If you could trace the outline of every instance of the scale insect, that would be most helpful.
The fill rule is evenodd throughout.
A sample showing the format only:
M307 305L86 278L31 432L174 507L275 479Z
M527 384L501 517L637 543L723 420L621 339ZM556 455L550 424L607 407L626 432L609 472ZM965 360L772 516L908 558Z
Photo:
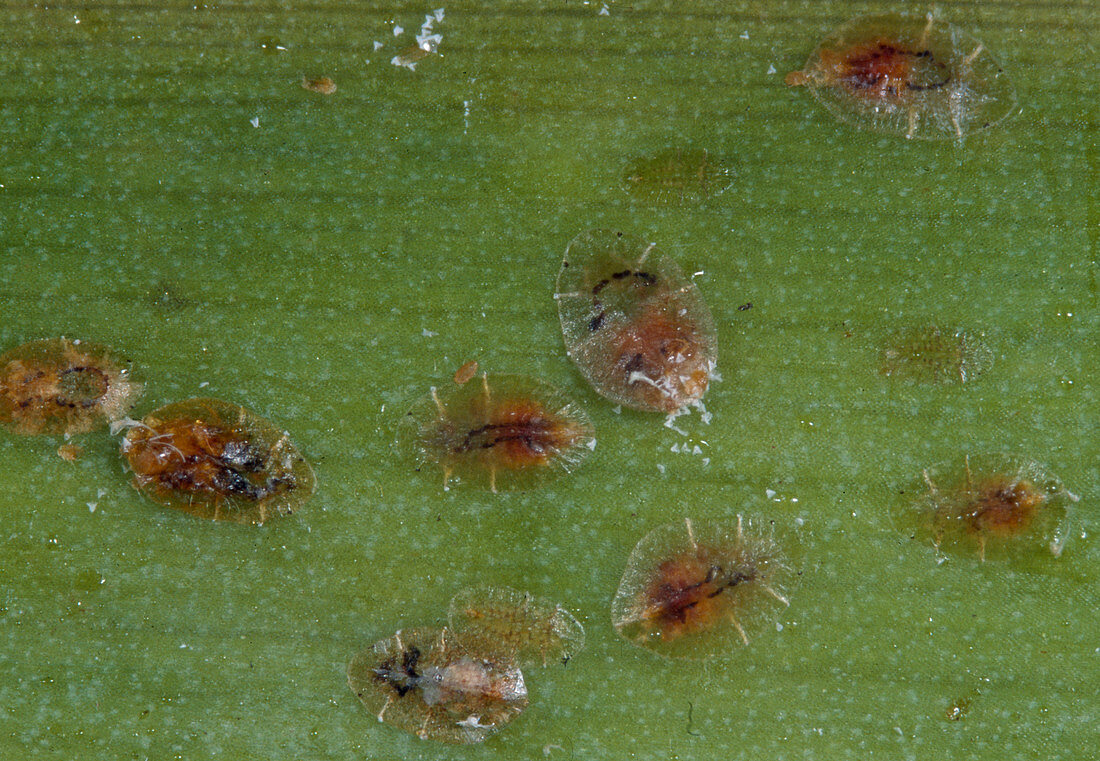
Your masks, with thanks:
M677 414L689 406L700 406L717 368L717 335L711 313L695 285L671 259L657 251L655 245L616 230L593 230L579 234L567 247L557 281L555 293L567 354L597 392L617 403L640 410Z
M728 166L705 149L675 147L631 159L623 172L622 183L627 193L640 201L656 204L674 205L693 205L701 203L727 189L732 183L732 174Z
M918 493L917 498L896 508L899 529L919 540L933 545L939 553L961 556L976 556L982 561L1016 557L1037 552L1060 556L1070 535L1074 506L1080 499L1042 465L1025 457L1003 454L978 454L924 468L920 479L907 494Z
M999 123L1016 109L1016 93L1010 78L990 55L984 45L960 29L929 14L925 17L891 15L859 17L836 29L824 39L801 70L790 72L784 80L788 86L803 86L838 119L868 129L928 140L957 139Z
M400 424L397 436L397 447L413 456L419 470L426 466L442 469L445 491L455 481L487 481L491 491L534 488L553 475L574 470L595 447L593 428L586 414L556 389L538 380L516 375L482 374L478 380L464 377L471 374L468 363L456 373L455 384L439 388L433 386L427 395L408 411Z
M425 739L454 744L469 744L481 742L518 716L528 706L528 694L523 674L515 662L492 651L466 647L457 643L448 628L420 628L399 631L358 654L350 662L347 669L349 687L366 707L381 721Z
M125 416L141 394L144 386L133 378L129 362L107 347L64 338L54 338L33 341L14 348L0 356L0 425L19 435L58 434L78 434L105 427L111 422Z
M659 527L643 538L633 550L612 604L612 622L617 631L630 642L668 657L703 659L727 654L737 644L749 645L750 635L774 624L781 611L789 605L789 590L797 577L786 556L770 532L762 532L738 515L733 526L687 520Z
M312 495L315 483L313 470L285 433L266 420L236 404L209 398L197 398L169 404L152 412L141 421L127 420L114 424L113 432L129 428L120 448L132 471L134 487L156 503L204 518L260 525L273 516L290 515Z
M545 666L556 661L566 663L584 648L585 634L583 627L572 614L558 604L509 587L471 587L458 593L452 599L449 611L449 626L463 646L484 650L492 649L514 660L522 666L535 665Z
M932 326L900 330L884 341L880 354L879 370L881 375L894 379L937 384L961 384L973 382L994 364L994 355L985 340L984 333L968 331L960 328L943 328Z

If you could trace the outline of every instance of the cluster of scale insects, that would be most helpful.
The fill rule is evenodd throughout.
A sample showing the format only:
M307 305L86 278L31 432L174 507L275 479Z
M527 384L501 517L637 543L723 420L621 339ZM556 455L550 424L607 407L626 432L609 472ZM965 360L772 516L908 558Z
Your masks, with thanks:
M120 447L138 490L157 503L210 519L255 524L296 511L314 491L313 471L284 431L238 405L206 397L168 404L137 420L127 416L143 390L126 361L107 348L64 339L48 339L19 346L0 357L0 424L19 435L63 434L60 456L74 460L81 451L68 437L102 428L125 433ZM356 655L346 669L350 688L378 719L426 739L458 743L480 742L519 715L529 704L523 669L570 661L584 646L584 628L564 607L516 590L480 586L454 595L446 626L402 629ZM653 244L621 231L598 229L576 235L566 249L554 291L567 355L596 392L616 404L673 417L698 407L716 377L718 335L710 310L692 279ZM611 605L612 625L625 640L669 658L715 658L769 630L786 608L799 574L772 525L738 516L730 522L677 521L651 530L634 547ZM957 138L1000 122L1016 108L1011 83L980 42L929 15L926 19L885 16L856 19L830 34L786 84L808 88L835 116L861 127L922 139ZM453 484L482 483L491 491L535 488L551 476L574 470L596 446L592 423L577 403L546 383L522 376L482 373L471 360L409 410L399 425L397 444L422 468L439 470L445 490ZM1042 467L1028 459L1001 455L977 455L925 469L896 516L901 529L945 553L976 554L981 561L1037 548L1061 555L1076 497ZM880 373L887 377L935 384L972 382L994 359L980 332L931 326L903 330L880 342ZM631 160L621 177L625 191L641 201L676 205L702 203L729 188L734 173L723 160L697 148L673 148ZM331 79L302 79L302 86L328 95L336 90Z
M64 459L75 460L83 449L69 440L73 435L108 428L113 435L125 431L120 451L133 474L133 486L154 502L208 519L259 524L274 516L291 514L314 493L314 472L286 434L261 417L236 404L209 398L196 398L168 404L137 420L127 416L145 387L134 378L129 363L107 347L62 338L32 341L0 355L0 424L20 435L61 434L67 440L57 451Z
M714 320L695 283L651 243L620 231L599 229L581 233L568 245L554 290L567 354L596 393L619 405L674 417L698 406L717 377L717 333ZM733 522L696 522L688 518L652 530L633 549L611 605L613 627L627 641L667 657L704 659L720 656L775 627L799 575L773 525L737 516ZM957 139L1000 122L1016 108L1013 86L982 45L955 27L928 17L917 21L899 16L854 20L827 37L802 69L787 76L788 85L805 87L842 121L915 139ZM441 470L444 490L456 483L486 482L490 490L533 488L550 475L574 470L596 445L591 422L576 403L541 382L510 376L477 374L477 362L469 362L406 413L397 442L422 468ZM494 636L463 643L463 626L451 618L450 629L401 632L357 656L348 669L352 689L382 719L424 737L456 742L478 741L524 709L527 697L515 655L503 652L496 643L546 629L529 617L515 616L516 599L496 608ZM966 552L985 559L1041 547L1057 557L1064 547L1074 495L1041 466L1021 457L965 456L964 474L943 465L922 472L923 489L898 512L900 528L933 544L939 553ZM902 330L880 341L880 373L899 382L943 384L974 382L994 360L981 332L936 325ZM640 201L672 205L702 203L729 188L734 173L722 159L696 148L674 148L631 160L622 176L624 190Z

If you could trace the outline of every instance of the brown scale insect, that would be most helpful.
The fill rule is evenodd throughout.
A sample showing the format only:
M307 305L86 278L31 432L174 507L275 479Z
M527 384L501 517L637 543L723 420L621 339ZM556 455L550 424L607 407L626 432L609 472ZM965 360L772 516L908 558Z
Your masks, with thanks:
M330 77L310 78L303 75L301 79L301 87L305 89L325 95L330 95L335 93L337 89L335 82Z
M729 652L733 631L744 645L750 644L749 632L759 631L774 623L782 609L789 604L786 590L796 578L779 546L770 535L755 531L738 516L735 528L712 524L695 525L690 519L656 528L634 548L612 604L612 621L617 631L627 640L665 656L703 659Z
M348 685L364 705L381 721L426 739L448 743L467 744L481 742L519 715L529 704L524 676L515 662L495 652L458 645L449 629L422 628L402 630L356 655L347 666Z
M880 373L886 377L938 384L967 383L976 379L993 365L994 356L984 339L984 334L955 328L944 329L936 326L900 330L887 340L880 353Z
M533 596L528 593L502 587L477 587L461 591L452 598L449 613L449 627L461 644L471 649L495 651L524 666L538 664L544 666L553 661L567 662L584 648L585 631L575 617L559 604Z
M419 468L428 463L443 469L444 488L448 489L452 479L488 480L491 491L533 487L556 472L573 470L595 446L591 423L581 410L554 388L544 383L519 376L481 374L481 382L439 389L432 387L428 397L409 410L401 424L397 439L399 448L412 451Z
M82 446L70 443L59 445L57 452L58 456L69 462L76 462L82 456L84 451Z
M479 365L475 359L467 362L457 369L452 379L456 385L463 385L471 380L477 373Z
M1069 536L1073 505L1079 499L1042 466L1028 459L1007 455L966 455L961 463L951 462L925 469L922 474L922 493L915 503L899 507L899 527L904 531L931 543L940 551L962 555L976 552L980 560L1008 557L1041 548L1056 556L1060 555Z
M988 127L1009 115L1017 103L1014 88L999 66L986 53L983 45L951 24L937 23L931 13L924 18L887 15L856 18L831 33L811 56L803 70L789 72L784 81L791 86L806 86L837 118L867 128L923 139L957 139L972 131Z
M609 230L593 230L581 234L568 245L555 292L567 353L597 392L613 401L637 409L673 414L700 403L715 373L718 339L711 314L696 287L667 256L655 253L655 245L623 233Z
M880 38L870 42L854 45L844 50L821 50L817 65L811 74L800 71L790 73L786 78L786 83L793 86L809 84L815 74L824 81L844 88L854 96L871 100L889 100L900 101L908 94L939 89L948 86L951 77L945 64L937 60L934 53L924 46L923 38L915 49L908 48L888 38Z
M153 501L203 518L261 525L271 516L291 514L312 495L315 483L313 471L286 435L262 418L237 405L216 399L200 398L170 404L152 412L141 421L123 420L114 429L130 428L120 448L134 474L134 486Z
M19 435L84 433L101 427L124 416L140 396L143 386L132 378L128 362L106 347L63 338L32 341L10 350L0 357L0 424Z
M413 44L403 49L391 59L391 64L399 67L403 67L411 70L415 70L416 65L425 59L430 57L436 54L436 49L434 45L430 45Z
M670 148L651 155L634 158L628 164L623 175L623 186L628 194L639 200L656 204L685 205L700 203L726 190L732 182L730 169L723 163L714 159L706 149Z

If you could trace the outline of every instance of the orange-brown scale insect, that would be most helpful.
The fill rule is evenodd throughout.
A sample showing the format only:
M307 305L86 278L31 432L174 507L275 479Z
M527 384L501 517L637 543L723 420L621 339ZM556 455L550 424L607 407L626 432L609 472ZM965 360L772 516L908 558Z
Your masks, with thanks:
M708 348L698 340L698 325L688 319L667 299L658 299L643 306L634 321L612 328L608 337L617 370L636 386L634 396L645 409L655 409L666 412L675 412L684 406L684 400L700 400L707 390L714 368L706 353Z
M641 540L632 553L612 606L612 620L619 633L633 643L670 657L707 658L729 651L732 631L743 645L749 645L749 633L774 623L780 611L789 604L786 589L796 578L781 550L770 535L754 531L738 516L734 529L712 524L695 525L689 520L660 527Z
M94 430L124 416L140 396L143 386L132 378L128 362L106 347L62 338L33 341L10 350L0 357L0 424L17 434L74 434Z
M453 478L488 478L490 489L530 487L560 470L567 471L578 465L595 444L591 425L583 412L549 385L519 376L482 374L480 382L440 390L433 387L428 396L407 413L398 434L398 447L411 450L420 465L435 464L443 469L445 490Z
M494 651L505 655L522 666L540 664L544 666L553 661L567 662L584 648L585 631L575 617L559 604L533 596L528 593L502 587L476 587L461 591L452 598L449 613L449 628L462 645L469 648Z
M453 380L456 385L463 385L471 380L477 373L479 365L476 360L471 360L460 366L453 376Z
M1047 497L1028 481L1016 480L998 473L973 487L973 496L963 517L970 532L980 537L989 534L1000 537L1010 537L1025 532L1030 526Z
M965 383L973 381L993 365L994 355L986 343L982 333L969 332L961 329L941 329L938 325L915 329L906 329L898 332L886 340L880 356L880 373L887 377L940 384Z
M322 77L313 79L303 76L301 80L301 86L305 89L325 95L330 95L336 92L337 87L334 81L328 77Z
M831 33L810 57L804 69L789 73L784 80L789 86L804 86L839 119L880 131L904 134L908 138L939 139L960 138L972 131L988 127L1009 115L1015 107L1015 90L1001 68L985 53L983 45L950 24L937 23L931 13L925 17L877 16L856 18Z
M945 64L937 60L933 51L927 48L908 47L889 38L880 38L871 42L853 45L845 50L821 50L817 66L811 75L801 71L791 72L786 78L786 84L795 86L805 84L816 75L824 82L842 86L855 96L868 99L888 99L899 100L913 92L939 89L948 86L951 77Z
M618 403L648 411L678 413L689 405L699 405L716 371L717 339L712 316L693 282L686 278L671 259L655 252L655 245L617 231L594 230L580 234L568 246L557 281L557 302L567 353L598 393Z
M125 421L118 426L131 428L122 442L122 452L134 474L134 486L154 501L208 519L261 524L271 516L290 514L309 498L314 488L313 471L286 435L265 420L239 406L221 400L201 398L170 404L149 414L143 421Z
M364 705L381 721L426 739L449 743L467 744L481 742L512 720L528 706L528 696L523 674L513 661L491 650L482 650L458 645L448 629L423 628L398 631L395 635L378 642L352 659L347 670L349 686Z
M78 445L70 443L59 445L57 452L59 457L69 462L76 462L83 454L84 448Z
M1042 466L1024 458L1006 455L968 455L959 463L946 463L923 470L921 482L923 492L915 504L899 507L900 528L932 543L938 550L958 554L976 553L980 559L1011 556L1041 547L1056 556L1060 555L1069 536L1072 506L1079 499Z
M660 204L683 205L700 203L728 188L731 183L731 172L723 162L716 160L706 149L671 148L652 155L637 157L629 162L623 174L623 186L627 193L642 201Z

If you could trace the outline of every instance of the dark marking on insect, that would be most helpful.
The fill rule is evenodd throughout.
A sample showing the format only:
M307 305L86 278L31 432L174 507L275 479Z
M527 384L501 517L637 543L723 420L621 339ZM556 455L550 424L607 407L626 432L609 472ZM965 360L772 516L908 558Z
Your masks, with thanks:
M1011 83L981 44L955 26L937 21L931 13L924 17L888 15L856 18L829 34L801 70L790 72L784 80L789 86L804 86L839 119L864 127L921 139L958 139L973 131L1000 121L1015 111L1016 95Z
M517 376L481 375L481 382L430 390L429 396L414 407L406 417L397 441L402 448L412 447L419 465L433 461L443 469L445 490L454 475L488 476L490 489L496 492L498 472L510 485L533 484L539 477L573 467L594 445L591 426L583 412L549 385Z
M378 679L394 689L399 697L403 697L417 685L422 676L415 670L421 654L419 648L410 645L401 655L401 666L397 666L396 659L390 659L382 662L379 666L372 669Z
M105 347L62 338L28 342L0 355L0 424L21 435L84 433L124 417L141 392L143 385L132 380L128 361Z
M794 577L772 537L744 530L740 515L735 530L713 525L703 525L698 532L690 520L656 529L640 541L633 553L612 605L613 623L620 634L639 645L667 656L709 658L728 649L730 628L735 631L746 646L749 642L748 632L772 622L779 611L789 603L783 589Z
M290 514L312 494L314 484L313 471L285 434L267 421L237 405L215 399L194 399L167 405L149 414L143 421L122 421L130 429L121 446L134 475L134 486L160 504L210 519L261 524L271 515Z

